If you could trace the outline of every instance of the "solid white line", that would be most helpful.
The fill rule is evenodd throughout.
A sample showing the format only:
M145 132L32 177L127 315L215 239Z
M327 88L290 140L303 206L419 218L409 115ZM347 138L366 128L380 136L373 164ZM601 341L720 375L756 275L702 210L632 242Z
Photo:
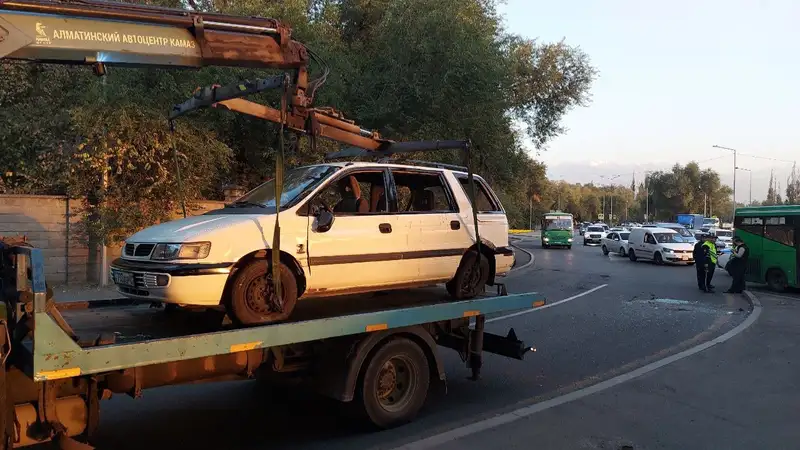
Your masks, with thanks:
M502 320L509 318L531 313L545 309L574 300L594 292L609 285L607 284L603 284L575 295L537 308L529 309L505 315L492 318L486 320L487 323Z
M608 389L700 352L718 344L722 343L739 334L753 324L758 318L762 310L762 306L756 297L749 291L745 291L745 295L750 299L753 305L753 311L743 323L715 339L654 362L629 372L580 390L542 402L464 426L401 446L395 449L416 450L430 449L458 439L530 416L534 414Z

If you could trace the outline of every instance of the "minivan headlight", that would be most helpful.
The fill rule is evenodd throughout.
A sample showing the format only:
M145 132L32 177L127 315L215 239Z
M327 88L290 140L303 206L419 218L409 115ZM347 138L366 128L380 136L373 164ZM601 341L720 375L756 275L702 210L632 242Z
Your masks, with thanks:
M669 248L665 248L663 249L665 253L673 253L673 250Z
M204 259L210 254L211 242L197 242L195 243L185 243L181 244L173 243L161 243L157 244L152 254L151 259L156 260L198 259Z

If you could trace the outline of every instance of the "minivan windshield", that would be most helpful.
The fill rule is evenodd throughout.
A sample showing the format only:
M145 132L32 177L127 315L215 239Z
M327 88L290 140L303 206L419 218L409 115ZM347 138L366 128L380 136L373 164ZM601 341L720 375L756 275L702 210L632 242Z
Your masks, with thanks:
M694 236L689 230L684 227L680 226L682 227L669 227L669 229L671 229L677 232L680 236L685 237L693 238Z
M657 242L662 244L667 243L685 243L684 239L677 233L654 233L654 236Z
M589 232L603 232L604 230L604 228L599 226L592 226L588 227L588 229Z
M283 179L283 190L281 196L281 209L293 206L304 198L319 185L337 171L340 167L328 165L317 165L295 168L286 172ZM275 211L275 184L274 179L261 184L232 203L225 208L248 207L258 207Z

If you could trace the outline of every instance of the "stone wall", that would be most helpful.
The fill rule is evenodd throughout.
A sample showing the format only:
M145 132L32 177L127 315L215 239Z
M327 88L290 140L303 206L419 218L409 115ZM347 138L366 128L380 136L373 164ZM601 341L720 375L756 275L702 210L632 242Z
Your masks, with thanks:
M98 283L100 271L99 262L100 254L90 256L88 246L78 240L75 235L74 224L80 220L81 201L67 198L63 196L15 195L0 195L0 236L10 236L25 235L33 246L42 249L45 262L45 275L49 284L53 285ZM223 202L213 201L200 201L186 212L192 215L197 215L209 210L223 206ZM121 246L107 247L107 262L112 261L121 254Z

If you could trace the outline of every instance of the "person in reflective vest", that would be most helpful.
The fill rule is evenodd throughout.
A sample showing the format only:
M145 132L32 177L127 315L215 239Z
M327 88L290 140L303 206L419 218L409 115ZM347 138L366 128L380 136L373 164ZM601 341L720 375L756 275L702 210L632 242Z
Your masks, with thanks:
M702 261L697 261L698 269L700 265L702 265L704 278L704 282L701 289L707 292L713 292L714 287L711 283L717 263L717 251L715 243L715 236L711 234L704 235L702 246Z

